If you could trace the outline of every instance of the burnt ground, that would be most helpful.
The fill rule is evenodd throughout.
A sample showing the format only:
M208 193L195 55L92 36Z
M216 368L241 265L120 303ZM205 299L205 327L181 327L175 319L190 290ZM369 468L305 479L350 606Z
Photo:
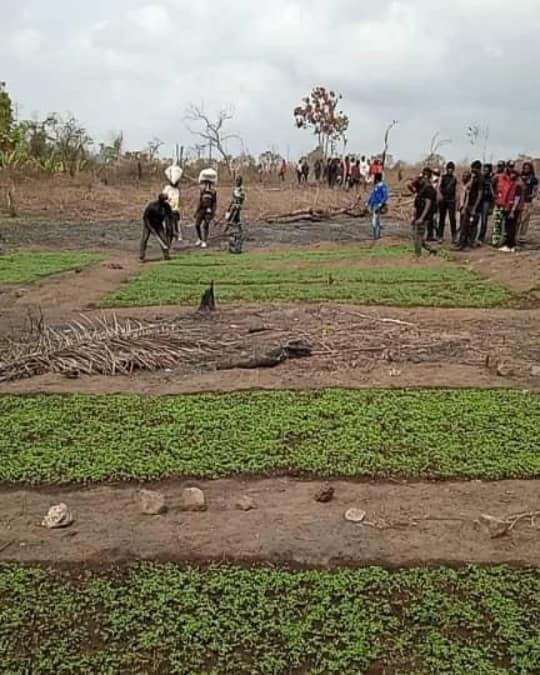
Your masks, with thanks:
M168 495L169 513L155 518L140 516L135 485L63 489L0 489L0 560L97 563L140 558L266 560L317 565L381 563L388 566L443 562L540 564L540 539L529 521L523 519L509 535L494 540L475 521L483 512L502 517L539 510L539 481L431 483L335 482L336 500L325 506L313 501L318 482L252 478L197 483L206 491L209 507L207 513L183 513L178 510L179 494L186 481L163 481L155 487ZM215 361L183 366L169 372L139 373L131 377L90 376L73 379L51 374L2 385L1 393L72 392L160 394L201 391L229 391L254 388L381 387L521 387L540 391L540 334L540 310L531 291L540 278L540 238L537 226L527 250L508 256L487 247L455 257L485 277L499 279L516 293L530 292L532 309L451 309L282 304L220 308L210 319L195 318L193 308L156 307L115 310L118 316L160 320L175 317L186 331L204 321L208 337L235 336L242 344L241 355L249 356L300 337L313 345L313 357L287 362L275 368L215 370ZM137 223L62 225L39 224L0 225L0 233L8 247L72 248L102 252L106 259L97 265L18 286L0 288L0 336L21 331L28 313L42 313L50 324L61 325L83 313L93 318L102 315L95 304L140 268L135 256L141 226ZM369 224L365 219L334 222L262 225L249 229L247 247L313 244L322 245L369 240ZM37 524L50 505L65 500L73 511L77 522L65 531L48 532ZM368 524L360 526L345 522L343 512L352 505L366 510ZM235 500L245 493L253 497L259 508L246 514L235 509ZM389 223L385 233L405 237L407 226Z

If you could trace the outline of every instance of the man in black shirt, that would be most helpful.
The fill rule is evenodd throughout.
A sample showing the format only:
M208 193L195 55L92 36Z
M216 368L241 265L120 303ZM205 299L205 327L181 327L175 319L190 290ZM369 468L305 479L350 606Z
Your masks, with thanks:
M140 244L139 259L144 262L149 237L152 234L156 237L161 248L165 260L169 260L170 234L172 231L173 217L173 213L165 194L160 194L157 200L148 204L143 215L143 231Z
M484 194L484 179L482 175L482 163L476 159L471 166L471 180L466 200L463 211L463 222L461 228L459 241L455 250L463 250L469 246L473 248L476 244L476 238L480 216L481 205Z
M478 236L478 240L480 243L484 243L486 237L490 215L493 213L495 197L493 182L493 168L492 164L488 163L483 166L483 177L484 181L482 201L480 207L480 231Z
M531 161L525 161L522 167L522 179L524 186L524 204L521 216L521 221L519 226L518 239L521 243L525 243L530 222L532 210L532 205L538 194L539 188L539 182L535 174L534 165Z
M456 211L457 189L457 179L455 175L455 163L449 162L446 167L446 172L441 178L439 186L439 219L438 238L439 242L443 242L447 214L448 214L451 230L452 242L456 243Z
M437 193L432 184L432 171L428 166L423 170L421 178L414 182L414 187L416 194L414 205L413 235L415 254L420 257L423 247L432 254L436 254L435 250L428 246L425 240L426 228L428 224L433 222L433 218L437 205Z

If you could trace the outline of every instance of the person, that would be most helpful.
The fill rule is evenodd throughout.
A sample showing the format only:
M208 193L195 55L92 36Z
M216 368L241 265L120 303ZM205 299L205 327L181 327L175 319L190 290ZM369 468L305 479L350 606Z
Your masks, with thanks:
M362 179L364 189L366 188L369 180L369 163L364 155L362 156L360 162L360 172Z
M475 246L479 220L480 216L480 207L484 192L484 179L482 175L482 164L478 159L471 164L471 176L467 191L462 213L462 219L458 244L455 247L456 250L463 250L466 248Z
M302 183L303 177L303 161L300 159L297 164L296 167L297 180L299 185Z
M360 164L360 160L356 160L354 164L351 169L351 173L350 186L355 189L357 193L359 189L361 180Z
M437 193L431 182L432 180L432 170L427 166L422 172L421 176L416 179L411 185L410 189L414 188L416 195L414 202L414 217L412 225L415 255L420 256L424 247L430 254L436 254L436 251L427 244L425 240L426 228L428 223L432 222L433 216L437 206Z
M173 213L165 194L160 193L157 200L150 203L146 206L143 215L143 231L140 243L139 254L139 258L141 262L145 262L146 250L149 238L152 233L155 236L161 248L163 257L166 261L170 259L169 247L170 245L167 237L167 233L172 227Z
M505 236L506 216L505 209L508 193L511 187L511 182L510 175L507 169L507 165L505 161L499 161L497 165L495 176L493 178L493 185L495 205L494 210L494 218L491 244L497 248L503 245Z
M449 162L446 166L446 173L441 176L438 192L439 206L439 216L438 241L443 243L447 214L449 219L452 241L455 245L457 236L456 219L457 187L457 179L455 175L455 166L454 162Z
M314 164L314 170L315 180L319 183L321 178L323 165L322 160L318 157Z
M382 173L379 173L374 176L374 187L367 202L367 205L371 212L372 216L372 225L373 239L377 240L381 238L382 232L381 214L385 212L389 195L387 186L384 181Z
M482 244L485 243L488 228L489 218L493 212L495 199L493 184L493 167L491 163L486 163L483 168L483 177L484 179L482 199L480 207L480 230L478 236L478 242Z
M533 162L527 161L523 163L521 177L525 188L524 203L517 238L519 243L525 243L531 218L532 205L538 194L539 188L539 182L535 174Z
M282 158L279 165L278 172L278 176L281 182L285 182L285 178L287 170L287 162L285 158Z
M348 189L350 185L351 173L351 164L350 157L346 156L343 161L342 165L343 181L343 187Z
M171 243L175 237L179 242L183 240L181 226L181 196L179 187L183 172L179 165L174 164L165 169L165 174L168 180L168 184L163 189L162 194L166 195L168 203L171 208L173 217L171 222L172 228L168 235L169 243Z
M506 233L504 243L500 250L506 252L515 252L517 232L519 225L521 213L525 202L525 186L522 180L519 172L512 162L513 166L510 169L509 173L511 181L511 186L507 196L505 207L505 211Z
M200 184L201 186L198 205L195 214L195 224L198 238L195 245L207 249L210 224L215 215L217 204L217 193L212 182L204 180Z
M236 179L231 202L226 216L227 224L227 229L230 235L229 244L229 251L232 253L241 253L243 240L242 234L241 217L241 213L245 199L245 190L243 186L243 179L239 175Z
M437 239L436 235L438 231L438 210L439 209L435 208L431 220L427 224L427 242L433 242ZM431 183L437 195L439 191L440 179L441 177L439 169L432 169L432 174Z
M304 159L302 163L302 178L304 183L307 184L308 182L309 177L310 169L307 159Z

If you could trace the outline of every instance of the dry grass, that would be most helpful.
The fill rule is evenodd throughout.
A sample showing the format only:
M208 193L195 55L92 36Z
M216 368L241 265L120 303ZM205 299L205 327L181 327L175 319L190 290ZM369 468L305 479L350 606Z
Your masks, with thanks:
M7 196L9 189L18 215L22 219L62 222L114 222L139 220L146 203L155 198L165 184L165 179L152 178L142 181L123 181L106 184L89 174L82 174L74 178L63 176L31 177L16 177L13 185L0 171L0 218L11 220ZM302 210L318 209L328 211L351 208L360 199L364 201L366 194L312 185L300 188L291 179L282 186L272 180L267 183L246 182L247 197L244 216L248 221L262 220L266 217ZM199 191L196 185L187 184L182 188L185 217L191 219L195 210ZM394 199L391 204L391 216L400 217L402 209L395 198L403 192L403 182L398 184L397 177L391 176L389 180ZM229 204L231 196L231 185L221 185L218 189L218 216L223 215Z

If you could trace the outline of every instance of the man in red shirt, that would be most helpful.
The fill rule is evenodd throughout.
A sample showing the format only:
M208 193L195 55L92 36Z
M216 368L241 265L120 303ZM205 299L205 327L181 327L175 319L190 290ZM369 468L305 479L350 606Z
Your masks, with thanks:
M509 172L511 181L510 188L507 193L505 206L506 226L506 234L504 244L500 250L507 252L515 252L517 230L519 225L521 213L525 203L525 186L522 180L519 172L513 162Z
M492 236L492 246L499 247L503 244L505 235L505 224L506 214L505 209L508 193L511 187L511 179L510 174L507 168L507 164L503 161L499 161L497 165L497 169L493 179L493 184L495 200L494 217L494 222ZM508 162L508 165L513 165L513 162Z

